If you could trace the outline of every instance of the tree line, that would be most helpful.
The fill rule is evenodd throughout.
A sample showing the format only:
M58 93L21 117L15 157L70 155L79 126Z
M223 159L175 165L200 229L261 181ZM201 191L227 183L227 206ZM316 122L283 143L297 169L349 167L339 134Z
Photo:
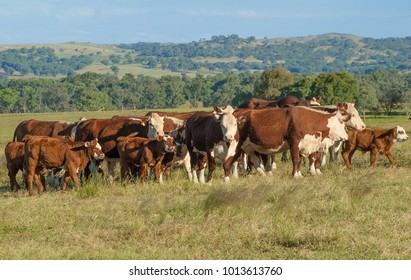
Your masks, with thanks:
M40 47L36 48L34 46L30 48L10 49L0 52L0 69L3 69L5 75L9 76L15 74L16 72L23 76L25 75L32 74L38 76L55 76L60 75L69 76L74 75L76 70L80 70L94 61L91 57L84 55L74 55L67 58L59 58L55 53L54 49L47 47Z
M411 92L411 73L377 70L365 75L353 75L347 72L322 73L317 75L301 75L292 73L281 67L267 69L261 73L253 72L217 74L213 76L198 75L194 77L182 76L164 76L160 78L154 78L149 76L126 74L120 78L116 75L110 74L85 73L68 77L52 79L39 78L19 79L7 79L0 80L0 113L31 113L61 111L91 111L104 110L177 108L181 106L202 107L217 105L223 106L229 104L235 107L251 97L256 97L266 99L275 99L288 95L293 95L309 99L321 94L324 104L334 104L340 101L354 101L359 109L376 112L381 111L388 113L401 106L408 110Z

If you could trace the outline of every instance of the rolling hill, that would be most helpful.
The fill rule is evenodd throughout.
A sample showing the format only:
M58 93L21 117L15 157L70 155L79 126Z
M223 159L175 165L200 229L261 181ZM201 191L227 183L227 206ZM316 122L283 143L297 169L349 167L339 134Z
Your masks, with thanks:
M232 71L259 71L280 66L293 73L312 74L327 72L344 71L366 73L378 68L396 71L411 70L411 37L374 39L342 34L331 33L322 35L290 38L256 39L254 37L242 38L236 35L221 36L214 36L210 39L187 43L159 43L139 42L134 44L104 45L89 43L72 42L56 44L14 45L0 45L0 75L12 77L30 77L34 76L55 77L68 76L84 72L107 73L142 75L158 77L165 75L187 75L225 73Z

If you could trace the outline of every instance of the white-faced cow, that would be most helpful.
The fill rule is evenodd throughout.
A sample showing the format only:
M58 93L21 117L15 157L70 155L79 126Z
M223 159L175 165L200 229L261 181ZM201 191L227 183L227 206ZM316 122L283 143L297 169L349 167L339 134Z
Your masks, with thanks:
M240 139L235 158L236 161L242 150L250 157L254 166L260 174L265 175L264 171L261 167L260 157L255 153L270 155L290 149L293 166L292 176L297 177L301 177L300 165L301 161L301 155L307 156L321 149L321 142L326 137L334 141L348 139L344 123L348 118L348 116L343 116L339 110L334 113L330 113L314 110L308 107L298 106L299 107L281 108L274 108L255 110L238 110L235 114L239 122Z
M342 152L342 156L348 169L351 169L351 160L354 153L358 149L364 152L370 152L370 166L373 167L377 158L378 153L383 154L387 157L392 167L395 167L395 162L391 153L391 148L394 143L407 140L408 136L403 128L399 126L389 129L372 129L368 128L361 131L349 131L348 134L349 137L347 141L344 142L344 148Z
M62 167L66 172L63 187L64 192L71 177L77 189L79 189L80 184L79 183L78 173L83 171L89 162L89 161L100 160L104 159L104 154L101 150L101 146L96 139L88 142L74 142L68 139L64 140L43 136L33 136L27 135L23 140L25 143L25 160L27 171L27 187L30 195L33 195L33 188L32 184L35 177L40 174L46 169ZM43 185L38 185L38 192L42 193L44 189Z
M213 112L196 112L186 121L185 142L190 155L190 159L193 172L193 178L194 182L198 182L197 172L200 171L200 183L205 183L204 176L204 172L205 162L207 162L209 170L207 178L207 182L211 181L213 172L216 169L215 158L216 157L223 161L225 175L224 180L228 182L234 154L238 143L239 137L237 126L237 121L233 114L234 110L230 105L222 109L216 106ZM234 173L234 177L238 176L235 168Z

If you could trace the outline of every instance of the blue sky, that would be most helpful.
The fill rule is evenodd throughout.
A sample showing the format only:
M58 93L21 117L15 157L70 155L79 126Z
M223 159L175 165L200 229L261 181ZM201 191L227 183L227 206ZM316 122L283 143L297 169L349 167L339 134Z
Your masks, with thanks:
M81 42L104 43L110 44L142 42L174 42L179 43L197 41L203 38L209 39L214 35L225 35L236 34L241 37L272 38L316 35L334 32L376 38L411 36L411 0L280 0L150 0L0 0L0 44Z

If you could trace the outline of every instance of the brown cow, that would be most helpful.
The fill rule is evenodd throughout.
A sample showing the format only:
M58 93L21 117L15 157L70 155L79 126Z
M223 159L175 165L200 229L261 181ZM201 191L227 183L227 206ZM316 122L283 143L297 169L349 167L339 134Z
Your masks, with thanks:
M17 141L21 142L26 135L47 136L57 138L63 138L66 136L72 137L74 139L75 130L78 124L86 119L82 118L77 122L50 121L35 120L33 119L23 121L16 127L13 138L13 141Z
M147 180L148 174L148 167L154 167L155 180L162 184L162 162L166 153L176 153L176 148L173 141L173 138L167 135L161 136L159 140L155 139L156 140L139 137L133 137L135 134L125 137L119 137L117 140L117 148L120 156L121 176L121 180L131 179L133 167L138 167L139 170L138 175L141 181Z
M77 189L79 189L79 184L78 173L83 171L91 159L92 160L100 160L104 159L104 154L101 150L101 146L96 139L89 142L75 142L68 140L64 140L43 136L34 136L28 135L24 137L25 147L25 161L27 169L27 186L30 195L33 195L33 179L36 175L41 174L44 169L62 167L66 170L65 177L62 189L64 192L71 177ZM43 185L39 185L38 192L42 193L44 189Z
M333 140L345 140L348 138L345 128L344 121L349 117L344 117L340 111L332 114L315 110L308 107L298 106L297 107L281 108L271 108L256 110L245 109L236 111L235 114L239 122L240 139L234 159L236 161L243 150L250 157L254 166L260 174L265 175L265 173L260 166L260 159L255 153L270 155L290 149L293 165L292 175L295 177L301 177L300 165L301 161L300 155L307 156L322 149L322 140L327 137Z
M294 96L290 95L276 100L269 100L254 98L252 98L242 103L238 108L259 109L270 107L281 108L295 106L310 106L310 104L304 97L300 98L300 99Z
M370 151L370 166L373 167L377 158L378 153L386 155L392 167L394 167L395 163L391 153L391 148L394 143L407 140L408 136L403 128L399 126L391 129L375 129L367 128L361 131L349 131L348 134L349 137L347 141L344 142L344 148L342 152L342 156L348 169L351 169L351 160L353 155L357 149L359 149L364 152Z

